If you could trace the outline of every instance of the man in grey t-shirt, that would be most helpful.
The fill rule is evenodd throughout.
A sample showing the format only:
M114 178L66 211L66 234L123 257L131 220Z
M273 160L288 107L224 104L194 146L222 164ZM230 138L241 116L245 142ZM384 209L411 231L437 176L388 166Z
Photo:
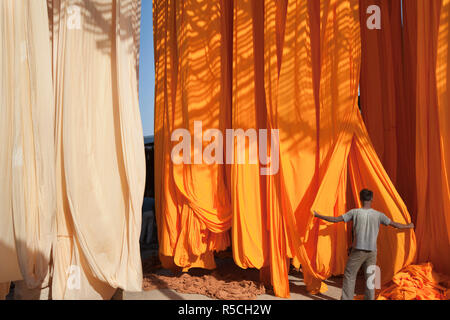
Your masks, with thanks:
M386 215L371 208L373 197L373 192L369 190L365 189L360 192L360 197L363 207L359 209L354 209L339 217L327 217L314 212L314 216L320 219L333 223L353 221L353 243L352 250L348 259L344 275L342 300L353 300L355 285L357 274L361 266L363 266L366 280L365 300L374 300L375 296L374 288L367 288L367 279L375 270L377 254L377 240L380 224L400 229L410 229L415 227L412 223L405 225L391 221Z

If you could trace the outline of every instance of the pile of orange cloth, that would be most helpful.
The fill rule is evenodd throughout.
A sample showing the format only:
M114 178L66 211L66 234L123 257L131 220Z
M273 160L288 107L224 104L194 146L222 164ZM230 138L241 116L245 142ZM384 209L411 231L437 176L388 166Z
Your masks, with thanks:
M415 265L411 265L405 268L394 276L392 280L387 287L383 289L378 296L377 300L450 300L450 276L444 275L433 271L433 263L424 263L426 264Z

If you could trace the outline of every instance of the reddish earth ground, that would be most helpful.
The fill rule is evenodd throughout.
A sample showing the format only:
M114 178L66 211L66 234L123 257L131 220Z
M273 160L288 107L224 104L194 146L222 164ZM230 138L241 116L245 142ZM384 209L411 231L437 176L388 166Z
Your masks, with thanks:
M154 290L169 289L182 294L198 294L212 299L231 300L248 300L259 299L263 296L266 299L275 298L272 288L266 287L260 282L258 270L254 269L243 270L236 265L230 255L226 253L216 257L217 269L212 271L200 269L191 269L188 273L174 272L166 269L162 269L156 256L146 260L143 265L144 273L144 291L148 292ZM291 295L293 299L308 299L331 300L340 298L340 290L342 283L342 277L333 277L326 281L329 287L329 292L324 295L310 295L304 286L302 273L291 268L290 275L290 285ZM356 293L361 295L364 291L364 277L358 279Z

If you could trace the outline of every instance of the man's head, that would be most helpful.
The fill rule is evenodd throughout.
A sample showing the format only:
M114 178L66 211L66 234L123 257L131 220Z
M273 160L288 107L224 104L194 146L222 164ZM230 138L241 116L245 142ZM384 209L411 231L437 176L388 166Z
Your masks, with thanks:
M366 203L371 203L373 199L373 193L372 191L367 189L362 189L360 193L360 199L362 204L364 205Z

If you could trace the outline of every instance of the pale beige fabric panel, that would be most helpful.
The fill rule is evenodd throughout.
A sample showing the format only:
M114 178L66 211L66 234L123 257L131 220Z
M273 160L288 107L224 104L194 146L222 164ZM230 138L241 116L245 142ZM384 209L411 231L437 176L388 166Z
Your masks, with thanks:
M55 214L56 210L55 189L55 164L54 135L55 113L53 98L51 71L51 52L49 39L47 5L46 0L1 0L0 5L0 74L0 151L0 278L0 298L9 291L9 282L23 279L26 287L36 289L48 286L51 247L55 237Z
M53 73L56 106L57 194L57 240L54 250L54 272L52 292L53 299L110 299L117 287L134 292L142 289L142 271L139 247L142 202L145 184L145 159L142 127L139 113L136 52L135 13L133 1L104 0L82 1L54 0L52 4L53 17L52 21Z

